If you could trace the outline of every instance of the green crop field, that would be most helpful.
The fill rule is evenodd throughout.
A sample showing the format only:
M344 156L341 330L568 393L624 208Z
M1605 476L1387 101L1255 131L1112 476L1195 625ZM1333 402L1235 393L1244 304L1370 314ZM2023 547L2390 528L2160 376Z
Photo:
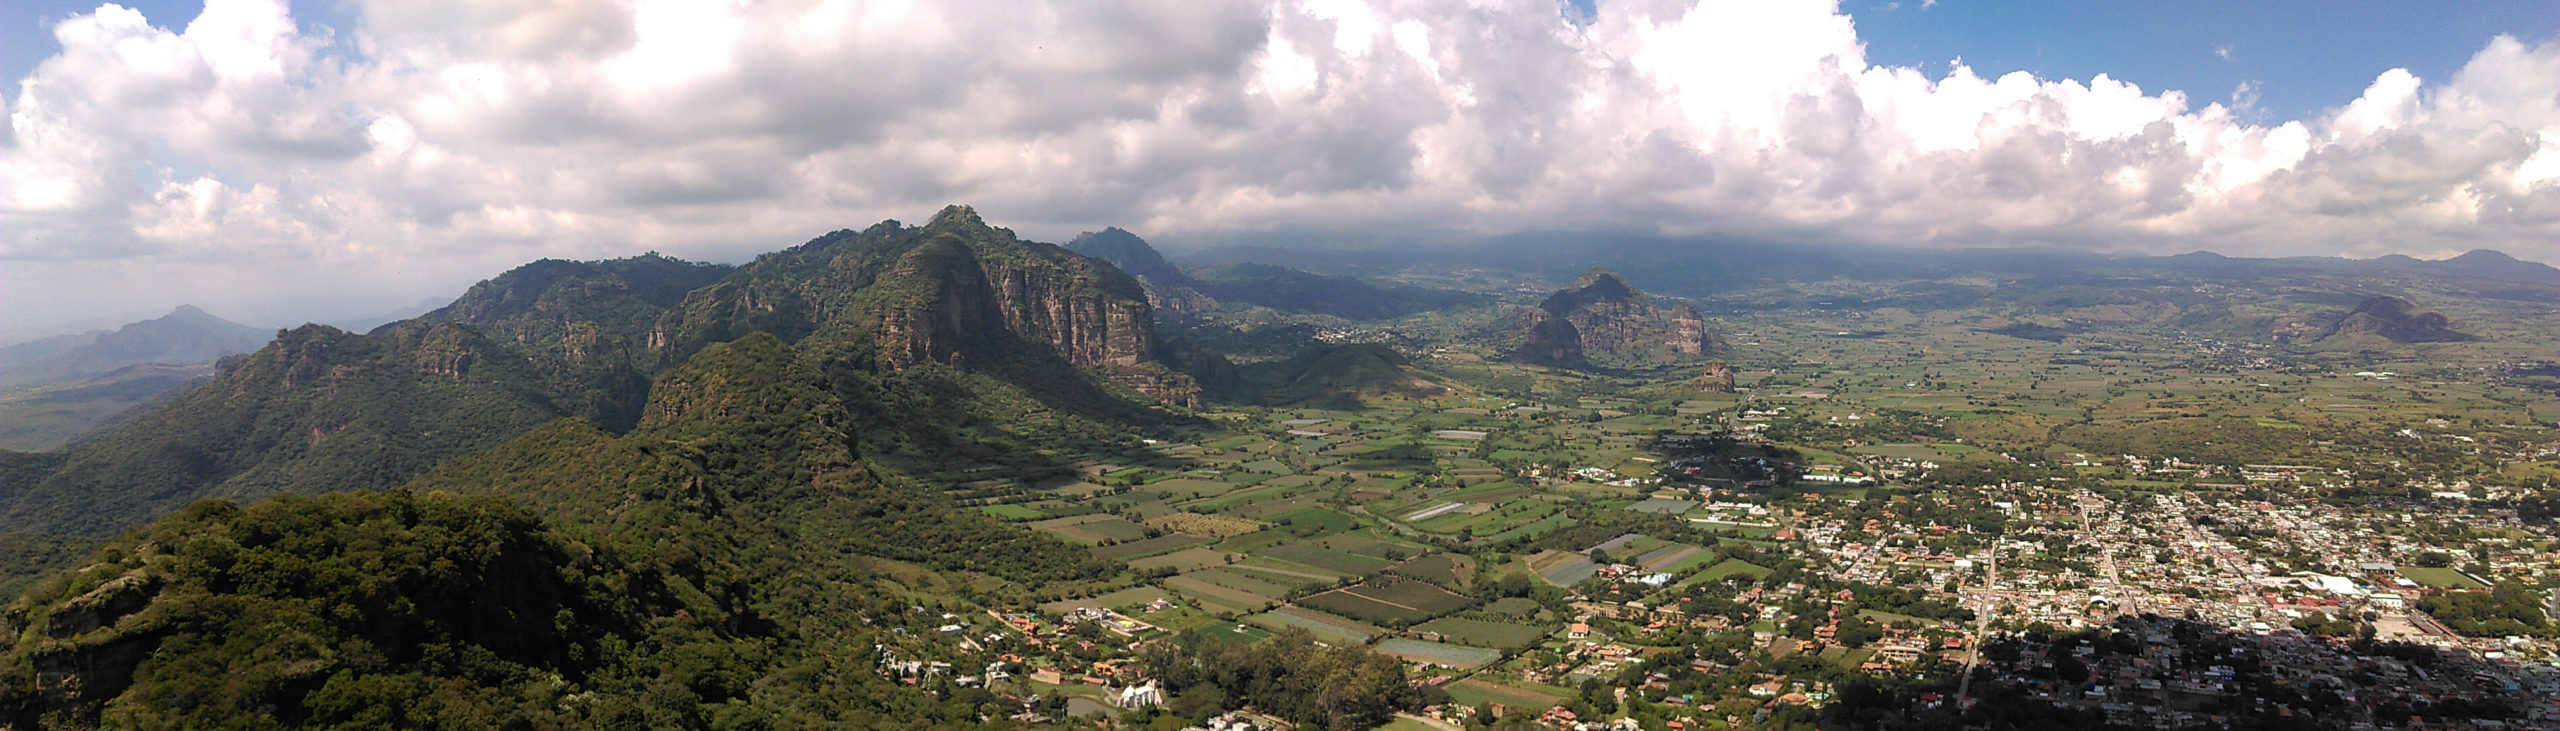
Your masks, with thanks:
M2443 589L2471 589L2488 588L2485 584L2473 580L2456 569L2437 567L2421 567L2408 566L2399 568L2399 573L2415 582L2430 588Z
M1452 588L1463 588L1467 586L1473 572L1474 560L1463 555L1439 553L1413 559L1391 569L1397 574L1424 580Z
M1124 542L1144 539L1149 531L1146 527L1115 516L1103 515L1085 515L1041 521L1031 524L1034 528L1052 533L1068 540L1089 545L1106 542Z
M1364 644L1372 638L1385 633L1383 629L1353 620L1298 606L1283 606L1274 610L1247 618L1249 622L1272 628L1300 627L1328 641L1350 644Z
M1245 592L1270 600L1278 600L1289 593L1291 587L1262 580L1224 568L1211 568L1182 574L1187 578Z
M1046 518L1048 514L1017 504L978 505L978 510L996 518L1013 521L1034 520Z
M1430 613L1409 607L1399 606L1351 592L1346 588L1303 597L1295 602L1301 605L1334 613L1366 622L1392 625L1419 622L1430 618Z
M1157 537L1097 547L1089 549L1098 558L1119 560L1168 552L1183 548L1213 542L1209 538L1179 533L1172 533Z
M1276 546L1254 552L1257 554L1353 575L1367 575L1390 566L1392 562L1379 558L1322 549L1306 543L1295 543Z
M1444 687L1454 702L1474 706L1490 703L1501 703L1508 706L1532 709L1543 709L1566 702L1572 696L1568 691L1543 686L1529 687L1492 682L1478 677L1459 681Z
M1728 576L1743 575L1756 579L1767 575L1771 570L1737 558L1725 560L1697 573L1684 583L1697 583L1720 580Z
M1520 624L1450 617L1443 617L1418 625L1413 629L1440 633L1449 642L1509 650L1529 646L1552 634L1554 628Z
M1391 638L1380 642L1372 648L1378 652L1405 659L1447 665L1469 670L1501 659L1502 653L1496 650L1402 638Z
M1269 608L1275 602L1269 598L1203 581L1188 575L1167 578L1162 584L1167 588L1181 593L1209 606L1213 610L1231 613L1243 613L1258 612Z
M1160 555L1128 560L1129 567L1143 571L1169 567L1180 573L1224 565L1229 554L1212 549L1194 547Z

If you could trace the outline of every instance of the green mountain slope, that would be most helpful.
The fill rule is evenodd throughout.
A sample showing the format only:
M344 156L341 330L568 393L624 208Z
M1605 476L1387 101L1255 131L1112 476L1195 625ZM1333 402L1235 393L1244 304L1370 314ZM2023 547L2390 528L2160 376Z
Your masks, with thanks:
M765 337L781 347L832 411L847 465L866 452L897 473L920 474L993 465L1031 475L1068 469L1060 454L1180 420L1162 404L1197 403L1199 387L1159 363L1151 313L1135 280L1106 264L987 225L966 207L951 207L920 228L887 221L860 232L840 231L734 269L650 256L599 262L538 261L481 283L446 308L360 336L316 325L285 332L266 348L227 364L210 382L135 418L127 425L0 477L0 533L21 536L0 547L0 567L56 566L62 551L21 547L80 546L206 497L248 500L275 494L396 487L455 457L496 446L560 417L584 417L600 434L662 432L673 427L647 410L652 383L720 344Z
M122 538L89 567L50 578L0 617L0 723L33 724L692 727L936 727L974 723L977 709L892 685L868 665L880 655L954 642L885 587L871 557L891 557L1021 584L1096 579L1113 569L1054 539L952 509L938 495L885 481L855 459L847 416L812 368L777 338L760 334L708 348L658 379L639 429L617 437L576 418L553 422L495 448L447 464L400 491L283 498L245 508L209 501ZM176 693L189 679L236 677L213 692Z
M65 450L59 467L29 484L0 492L0 530L98 536L112 533L202 498L253 499L278 493L394 487L449 457L487 447L564 414L525 361L465 326L412 321L364 336L313 325L284 333L273 344L230 365L214 379L116 431Z
M427 322L462 322L524 353L571 413L587 417L618 431L634 424L653 366L640 356L657 320L692 291L730 273L731 267L687 262L653 254L624 259L592 262L541 260L474 285L454 302L418 318Z

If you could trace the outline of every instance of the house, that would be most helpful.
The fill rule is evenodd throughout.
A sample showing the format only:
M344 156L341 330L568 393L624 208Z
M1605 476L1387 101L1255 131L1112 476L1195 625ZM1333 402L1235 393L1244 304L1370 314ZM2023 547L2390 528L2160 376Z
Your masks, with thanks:
M1568 626L1568 639L1582 639L1587 637L1590 633L1590 629L1587 623L1577 622Z
M1150 683L1123 689L1117 699L1117 703L1122 709L1137 709L1160 704L1162 700L1162 693L1151 681Z

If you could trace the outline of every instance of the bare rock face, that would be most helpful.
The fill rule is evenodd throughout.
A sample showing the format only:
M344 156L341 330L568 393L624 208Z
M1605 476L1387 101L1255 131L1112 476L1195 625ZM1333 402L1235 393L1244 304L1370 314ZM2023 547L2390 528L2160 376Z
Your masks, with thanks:
M1044 252L987 226L963 209L948 211L925 229L936 233L900 258L883 285L908 290L903 297L892 297L881 314L880 347L892 362L902 366L924 358L939 359L994 342L996 333L1045 346L1075 365L1094 368L1126 368L1150 360L1155 348L1152 311L1130 277L1096 260L1069 255L1053 246Z
M1674 307L1670 314L1671 336L1666 346L1673 352L1684 356L1701 357L1721 351L1725 345L1720 336L1709 327L1703 317L1690 305L1683 303Z
M1646 296L1613 271L1595 267L1582 274L1575 282L1524 313L1521 327L1527 338L1513 357L1524 362L1571 368L1590 367L1592 358L1662 361L1707 355L1719 350L1723 344L1693 308L1681 304L1666 315Z
M1522 362L1565 368L1586 368L1591 365L1587 358L1579 331L1569 319L1542 308L1533 308L1524 313L1524 324L1528 334L1527 340L1513 355Z
M851 331L867 336L886 366L903 368L927 362L948 364L1015 357L1028 348L1042 349L1076 366L1098 370L1142 392L1179 403L1197 398L1197 388L1144 367L1155 365L1154 311L1140 281L1105 261L1075 254L1054 245L1023 241L1007 230L990 226L966 206L950 206L924 226L908 227L891 220L859 232L842 231L756 261L723 281L696 290L659 322L646 341L662 361L752 331L771 332L788 340L823 331Z
M1709 361L1704 368L1701 375L1689 382L1703 393L1733 393L1736 376L1728 364L1719 359Z

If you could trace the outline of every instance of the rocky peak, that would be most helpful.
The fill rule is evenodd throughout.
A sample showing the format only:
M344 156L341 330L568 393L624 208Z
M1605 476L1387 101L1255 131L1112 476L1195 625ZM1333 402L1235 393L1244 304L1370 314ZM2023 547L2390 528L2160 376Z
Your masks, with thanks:
M947 206L937 213L927 225L927 228L943 227L980 228L988 228L977 212L969 205L953 204Z
M1703 356L1719 350L1721 342L1694 309L1682 304L1666 314L1653 305L1652 299L1614 271L1595 266L1578 276L1573 283L1524 313L1521 327L1527 339L1514 357L1527 362L1570 368L1588 367L1592 357L1661 361L1674 358Z
M1142 282L1107 263L1049 244L1024 241L1007 229L990 226L966 205L942 208L925 226L909 228L886 222L858 232L840 231L792 249L763 257L715 284L698 289L664 318L647 342L669 364L704 346L761 330L791 342L821 330L865 333L887 366L902 368L925 362L972 362L1014 356L1023 345L1043 346L1072 365L1106 370L1124 383L1155 389L1161 379L1122 374L1155 361L1154 315Z

